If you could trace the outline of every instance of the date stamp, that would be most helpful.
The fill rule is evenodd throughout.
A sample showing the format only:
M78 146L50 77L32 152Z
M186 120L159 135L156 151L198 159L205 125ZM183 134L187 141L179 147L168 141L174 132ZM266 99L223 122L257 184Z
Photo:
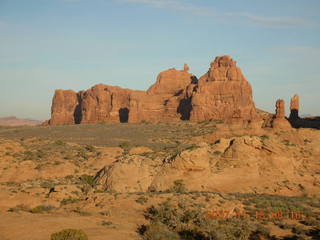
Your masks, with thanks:
M257 211L256 210L254 214L250 214L245 211L246 210L238 211L233 210L217 209L211 209L213 210L208 210L206 215L205 218L210 219L225 219L233 217L240 218L255 218L259 220L276 219L280 220L283 219L301 220L304 218L303 217L302 213L295 211L284 212L280 210L278 211Z

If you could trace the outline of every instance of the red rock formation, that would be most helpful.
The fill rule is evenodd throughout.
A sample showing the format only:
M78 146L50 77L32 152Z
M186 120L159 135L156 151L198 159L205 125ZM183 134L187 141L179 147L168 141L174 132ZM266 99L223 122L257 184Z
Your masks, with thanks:
M272 124L273 128L286 129L291 129L291 126L289 122L285 117L285 104L284 100L280 99L279 98L276 102L276 113Z
M276 111L275 118L282 119L280 118L285 118L285 103L283 99L278 99L276 102Z
M194 77L192 74L188 73L189 68L186 64L184 67L184 71L180 71L173 68L160 73L157 78L157 79L156 83L151 86L147 91L148 95L162 95L167 94L171 96L174 95L179 95L192 81Z
M225 56L216 58L208 72L198 81L196 77L188 72L190 67L185 63L183 70L170 69L159 74L156 83L151 86L147 91L138 91L100 84L93 86L90 90L82 91L77 93L70 90L57 90L53 98L52 111L52 116L49 124L55 125L62 124L109 122L132 122L149 121L149 122L187 120L199 121L202 120L232 120L252 122L257 120L256 110L252 97L252 93L251 86L244 77L234 61L229 56Z
M130 105L129 101L132 90L120 88L120 87L111 86L99 84L88 90L81 93L81 123L85 123L110 122L128 122L129 106Z
M162 72L158 75L156 83L151 86L146 92L140 92L132 93L130 99L130 109L129 122L138 122L143 120L151 122L166 121L176 121L181 119L181 114L178 109L181 101L184 97L184 89L193 82L198 81L192 74L188 73L189 68L185 63L184 67L184 71L180 71L173 68L166 71Z
M296 93L291 99L290 106L290 110L299 110L299 97Z
M294 121L298 119L299 119L299 97L296 93L291 99L290 104L290 118L289 116L290 121Z
M184 64L184 72L188 72L189 70L189 66L186 64Z
M256 112L255 105L252 99L252 90L250 85L241 72L241 70L236 66L236 62L232 60L229 56L224 56L222 57L217 57L211 64L209 71L199 79L198 85L192 96L192 110L190 120L196 121L207 120L225 120L235 118L240 118L246 120L253 119Z
M50 125L56 125L73 124L77 122L76 119L77 111L78 105L79 107L78 95L77 93L71 90L56 90L52 101L51 116L51 118L49 122Z

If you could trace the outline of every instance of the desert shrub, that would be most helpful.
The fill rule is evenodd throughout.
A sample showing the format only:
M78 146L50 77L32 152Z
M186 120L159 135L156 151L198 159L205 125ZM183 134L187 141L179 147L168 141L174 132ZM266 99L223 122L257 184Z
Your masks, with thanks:
M7 211L12 212L27 211L31 210L30 209L29 207L23 204L19 204L21 205L18 205L12 208L8 208L10 209Z
M169 230L168 229L164 224L158 223L154 223L147 227L146 228L144 233L143 234L143 239L146 240L179 240L181 239L178 234Z
M254 232L257 234L261 234L265 236L269 235L271 231L271 229L260 224L258 224L254 227L256 228Z
M103 226L109 226L113 225L113 222L109 221L102 221L101 224Z
M23 152L24 156L23 160L35 160L36 158L35 153L31 151L25 151Z
M77 208L73 210L73 212L78 214L82 216L91 216L91 213L89 212L84 211L79 208L81 207L77 207Z
M305 233L305 230L300 226L296 226L292 228L292 232L296 234L301 234Z
M222 152L218 151L214 151L213 153L214 155L218 155L222 154Z
M47 205L41 205L37 206L29 210L31 211L28 212L36 214L49 212L50 211L54 209L56 207L54 207L50 205L46 206Z
M169 191L178 193L182 193L187 191L186 185L185 184L182 179L178 179L180 180L175 180L172 187L169 190Z
M151 123L145 120L141 120L143 121L140 121L140 123L145 124L149 124Z
M56 139L55 144L61 146L65 145L65 143L61 140L57 140Z
M108 211L103 211L99 213L101 214L99 215L106 216L110 216L110 212Z
M94 177L86 174L84 174L79 177L79 178L82 184L86 184L92 187L96 186L95 185Z
M96 148L94 146L90 145L86 145L85 148L86 151L92 152L96 152Z
M263 140L269 139L269 136L265 135L263 135L259 137Z
M260 239L259 237L263 236L263 239L270 239L270 229L265 226L259 224L255 224L248 218L231 217L227 218L209 218L204 206L194 204L188 206L180 200L176 207L171 201L165 201L157 206L153 206L147 209L144 216L150 221L150 225L140 227L139 231L144 239L171 239L170 236L174 239L193 240L249 240Z
M60 201L61 206L69 204L72 204L80 201L80 199L72 198L67 198L69 199L64 199Z
M129 152L130 148L130 143L128 142L123 142L119 144L119 148L120 147L124 150L124 154L127 154Z
M81 149L78 150L77 156L85 160L88 160L89 159L89 155L87 153L86 149L81 148Z
M123 148L125 150L129 148L130 144L127 142L123 142L119 144L119 147Z
M86 234L83 230L73 229L65 229L61 231L51 234L51 240L88 240L88 238Z
M137 199L135 201L140 204L145 204L148 200L149 199L143 196L142 196Z
M304 139L304 142L307 143L311 143L312 141L308 139Z
M55 184L52 182L48 180L47 180L45 181L44 181L40 183L40 187L45 188L46 188L50 189L55 187Z
M320 221L319 223L316 219L312 218L307 218L302 221L300 222L303 224L307 226L315 226L320 223Z

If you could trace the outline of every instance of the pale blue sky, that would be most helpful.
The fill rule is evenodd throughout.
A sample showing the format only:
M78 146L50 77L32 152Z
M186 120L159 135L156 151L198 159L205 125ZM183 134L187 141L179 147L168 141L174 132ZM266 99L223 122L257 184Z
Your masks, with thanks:
M320 0L135 0L0 0L0 117L14 115L20 117L44 120L50 117L51 100L55 89L70 89L79 90L86 89L95 84L102 83L136 89L147 89L155 80L158 73L171 67L182 68L184 63L188 63L192 73L199 77L207 71L210 63L216 56L228 54L235 59L253 88L254 97L257 107L273 112L276 99L285 98L288 109L290 96L298 92L301 98L301 112L320 115Z

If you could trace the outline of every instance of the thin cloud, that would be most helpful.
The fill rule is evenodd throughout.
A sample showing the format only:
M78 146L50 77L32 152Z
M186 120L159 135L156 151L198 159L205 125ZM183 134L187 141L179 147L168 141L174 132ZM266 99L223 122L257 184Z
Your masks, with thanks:
M317 25L305 19L300 18L284 17L275 17L261 16L249 13L237 12L232 12L230 13L218 11L215 8L199 6L193 3L183 0L116 0L118 1L128 3L144 4L149 6L153 8L163 9L163 10L188 13L194 15L212 17L218 17L221 19L232 18L236 21L238 19L245 19L252 23L254 23L270 27L286 27L309 26L315 26Z
M296 56L302 56L315 57L317 60L320 56L320 48L311 47L303 46L282 46L278 47L274 47L273 50L278 51L280 51L279 50L289 54L292 54Z
M306 20L301 18L280 17L268 17L260 16L248 13L227 13L224 15L234 17L241 17L251 21L255 23L268 25L277 26L295 26L308 25L311 23Z
M121 2L134 3L149 5L151 7L170 11L181 12L185 12L189 13L193 15L204 16L211 16L216 15L216 13L214 9L210 8L196 6L196 5L178 0L120 0Z

